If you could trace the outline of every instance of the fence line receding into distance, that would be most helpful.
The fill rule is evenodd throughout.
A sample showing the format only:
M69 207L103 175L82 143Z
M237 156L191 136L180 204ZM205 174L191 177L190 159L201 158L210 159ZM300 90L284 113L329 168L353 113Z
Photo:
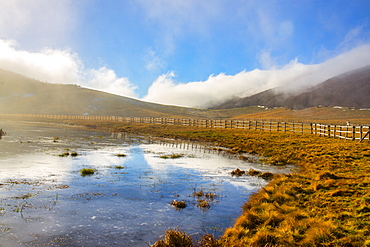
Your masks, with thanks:
M117 121L131 123L145 123L169 125L190 126L208 128L231 129L240 129L273 132L283 132L306 133L333 138L340 138L350 140L359 140L360 142L366 139L370 141L370 125L329 125L313 123L298 123L289 121L277 120L273 121L232 119L193 119L185 118L181 119L173 118L132 117L104 116L61 115L31 114L1 114L5 116L36 117L56 119L96 120L105 121Z

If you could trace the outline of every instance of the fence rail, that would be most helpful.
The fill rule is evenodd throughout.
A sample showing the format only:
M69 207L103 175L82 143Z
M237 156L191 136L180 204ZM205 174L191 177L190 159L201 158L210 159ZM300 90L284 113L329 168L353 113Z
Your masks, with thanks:
M287 121L273 121L251 120L227 119L195 119L185 118L181 119L173 118L132 117L104 116L63 115L31 114L1 114L0 116L7 116L32 117L58 119L96 120L105 121L115 121L131 123L144 123L170 125L187 126L221 129L237 129L252 130L272 132L283 132L306 133L333 138L338 138L350 140L357 140L361 141L366 140L370 141L370 125L361 125L357 126L353 125L328 125L313 123L299 123Z

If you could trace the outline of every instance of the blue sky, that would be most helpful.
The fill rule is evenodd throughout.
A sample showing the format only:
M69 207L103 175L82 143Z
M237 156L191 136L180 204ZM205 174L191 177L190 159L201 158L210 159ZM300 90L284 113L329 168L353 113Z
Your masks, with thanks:
M0 5L0 67L41 80L58 83L73 83L114 93L161 103L202 107L238 95L243 96L276 86L291 84L293 79L314 73L322 73L315 77L315 83L341 72L370 64L370 1L366 0L280 0L211 0L78 0L1 0ZM338 64L339 58L341 66L328 73L321 72L331 67L327 64ZM342 58L348 55L351 59L360 58L356 61ZM297 84L307 84L303 81Z

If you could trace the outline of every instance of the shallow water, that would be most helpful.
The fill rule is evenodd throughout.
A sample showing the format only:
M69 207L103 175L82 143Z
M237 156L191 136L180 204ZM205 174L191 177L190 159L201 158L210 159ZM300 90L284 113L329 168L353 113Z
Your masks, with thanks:
M174 141L160 142L127 135L103 133L62 126L5 122L0 122L0 127L8 133L0 142L0 246L50 246L57 245L80 246L146 246L153 243L169 228L177 227L189 234L208 233L220 236L226 228L231 226L241 213L241 207L251 194L266 184L265 180L252 176L230 177L231 170L238 168L245 170L252 168L263 171L273 170L272 168L254 163L248 163L212 152L199 144L189 143L179 143ZM213 199L193 197L193 191L213 192L218 195ZM187 207L180 210L170 205L173 200L186 201ZM83 168L92 168L97 171L93 176L81 176L79 172ZM209 200L210 209L198 208L198 199ZM160 155L183 154L179 159L162 159ZM76 151L78 156L59 157L60 153ZM127 154L125 157L117 157L119 153ZM287 172L285 169L277 172ZM124 167L119 170L116 166Z

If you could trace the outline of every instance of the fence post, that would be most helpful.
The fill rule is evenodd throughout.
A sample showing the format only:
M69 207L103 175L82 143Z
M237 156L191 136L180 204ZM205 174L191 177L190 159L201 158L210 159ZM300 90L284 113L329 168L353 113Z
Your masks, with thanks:
M355 140L356 131L356 127L354 125L352 128L352 140Z

